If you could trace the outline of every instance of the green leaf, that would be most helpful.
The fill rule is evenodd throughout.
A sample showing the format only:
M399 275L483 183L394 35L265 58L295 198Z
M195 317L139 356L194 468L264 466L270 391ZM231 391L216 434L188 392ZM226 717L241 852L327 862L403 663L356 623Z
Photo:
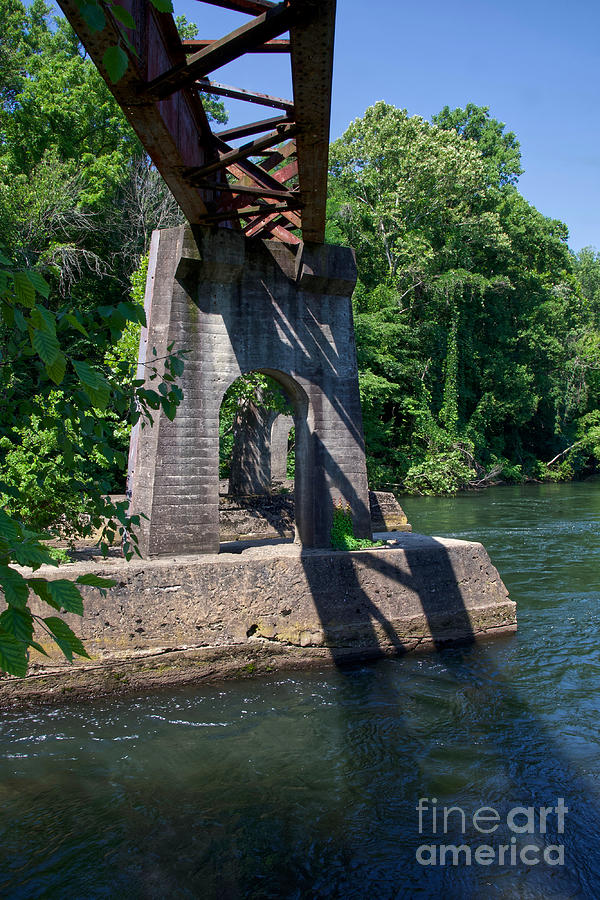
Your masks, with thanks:
M33 329L31 333L31 342L34 349L44 363L51 366L55 363L60 353L60 347L55 334Z
M44 298L48 298L50 290L50 287L41 274L32 270L27 270L25 274L37 292L41 294Z
M177 408L176 404L164 399L162 403L162 407L165 414L170 421L173 421L175 417Z
M138 323L145 327L146 324L146 320L144 308L137 304L127 301L122 301L117 305L116 309L126 320Z
M15 560L22 566L28 566L34 569L38 568L44 564L57 565L47 548L38 543L23 542L15 545L12 549L12 554Z
M48 657L48 654L40 644L32 640L30 640L29 645L38 652L47 657Z
M105 27L106 21L103 11L98 3L88 3L80 8L81 15L92 31L100 31Z
M67 612L74 613L81 616L83 613L83 601L80 592L74 583L66 579L60 579L56 580L48 580L47 585L49 594L56 604L57 604Z
M48 588L49 583L46 579L36 578L30 578L28 581L29 586L40 598L42 600L55 609L60 611L60 606L53 598Z
M120 80L127 70L128 66L128 57L124 50L119 46L111 46L105 51L102 62L112 82L115 83Z
M26 675L28 662L27 651L27 645L22 641L17 640L13 635L0 628L0 669L11 675L22 677Z
M104 376L84 361L72 360L72 363L77 375L92 403L95 407L101 410L106 409L110 395L110 388Z
M13 272L13 279L16 297L21 304L29 308L33 307L35 303L35 289L33 285L25 272Z
M21 609L13 607L9 607L0 614L0 629L14 636L17 640L26 642L28 644L30 643L33 635L33 617L28 609Z
M105 578L89 573L84 575L79 576L76 580L77 585L78 584L103 588L109 588L115 586L117 582L113 579Z
M45 366L46 371L49 377L55 384L60 385L64 378L66 370L66 358L62 352L60 352L54 362Z
M158 410L161 404L161 397L157 392L143 388L136 390L136 395L141 404L144 408L148 406L153 409Z
M151 0L154 7L160 12L164 12L166 13L173 12L173 6L171 0Z
M172 371L174 375L179 376L183 375L184 369L184 361L178 357L173 357L170 362L170 366Z
M51 334L56 334L56 321L54 315L47 309L40 305L36 305L32 310L30 317L30 324L36 329Z
M0 565L0 588L3 592L7 603L22 608L26 605L29 593L27 581L19 572L7 565Z
M25 332L28 330L26 321L22 311L18 308L15 308L14 315L15 323L17 327L21 332Z
M87 338L89 338L89 333L73 313L65 313L64 319L70 324L72 328L78 331Z
M6 542L11 543L19 539L21 529L18 525L4 510L0 509L0 538Z
M57 617L48 617L43 620L46 625L52 634L56 642L68 660L72 661L74 653L87 658L90 658L81 641L72 631L65 621Z
M115 4L111 6L111 12L116 19L128 28L135 29L135 21L129 12L120 5Z
M130 55L138 59L139 59L139 54L137 50L133 45L126 34L122 33L122 37L124 42L130 53Z

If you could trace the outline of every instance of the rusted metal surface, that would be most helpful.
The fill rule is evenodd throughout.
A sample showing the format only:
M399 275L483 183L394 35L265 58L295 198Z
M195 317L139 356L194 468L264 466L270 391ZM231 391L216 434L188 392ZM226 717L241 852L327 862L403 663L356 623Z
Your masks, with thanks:
M250 48L247 52L254 53L290 53L290 40L281 40L273 39L263 44L259 44ZM186 53L194 53L199 50L204 49L215 43L214 39L186 39L182 41Z
M258 155L261 150L267 149L297 133L296 125L288 125L275 130L262 137L249 142L238 148L229 148L223 152L219 152L218 161L207 164L202 167L189 169L186 174L191 179L204 177L218 170L229 167L237 161Z
M335 0L319 3L312 16L305 23L296 25L290 30L292 75L294 91L295 121L299 129L297 140L298 176L304 203L303 222L303 235L305 240L320 242L324 240L326 210L328 158L333 60L333 39L335 24Z
M191 85L198 79L238 58L273 37L286 31L298 17L298 4L281 3L276 7L264 13L184 60L164 72L143 88L143 93L161 99L184 87Z
M293 101L269 95L227 85L207 79L201 79L196 82L196 87L204 93L227 97L231 99L235 99L260 105L285 110L291 114L294 110L294 105Z
M296 245L301 230L303 240L322 242L324 238L335 8L335 0L199 0L199 11L206 4L244 13L251 19L220 39L180 40L172 15L158 12L148 0L119 0L135 20L135 29L126 29L113 18L108 6L103 6L108 25L100 32L93 32L81 17L79 0L58 0L61 7L191 224L211 223L243 230L246 235L269 237ZM233 87L207 77L216 70L247 53L290 53L294 100L256 92L249 87ZM260 120L250 116L247 124L212 132L201 100L205 94L222 96L281 111L278 116ZM126 74L113 85L102 62L105 51L118 43L125 48L130 62ZM237 147L229 143L254 135L260 136ZM128 51L123 36L130 42L136 52Z
M286 115L250 123L244 126L240 126L222 130L216 133L218 137L225 141L232 140L271 130L278 127L290 123Z

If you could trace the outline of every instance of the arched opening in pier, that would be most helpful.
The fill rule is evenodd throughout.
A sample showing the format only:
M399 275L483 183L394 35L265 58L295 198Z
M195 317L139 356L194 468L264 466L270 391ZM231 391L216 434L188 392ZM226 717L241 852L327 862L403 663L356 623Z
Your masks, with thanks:
M222 543L243 540L292 540L302 533L302 523L297 521L295 502L297 481L310 484L311 478L309 471L311 463L307 396L296 381L284 373L271 370L259 370L241 375L226 390L221 404L219 422L219 474L220 480L219 501L220 539ZM296 451L298 446L303 450L298 460Z

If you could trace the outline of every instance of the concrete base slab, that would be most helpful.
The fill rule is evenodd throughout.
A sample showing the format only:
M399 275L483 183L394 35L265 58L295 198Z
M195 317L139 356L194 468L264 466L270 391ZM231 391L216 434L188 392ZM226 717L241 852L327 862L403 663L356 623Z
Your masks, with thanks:
M0 699L84 691L96 693L128 685L135 689L199 678L246 674L248 666L264 670L328 660L335 662L467 642L516 628L516 608L482 544L399 532L384 535L394 546L352 553L327 550L304 550L299 544L268 542L259 547L241 543L224 545L221 554L177 557L128 562L118 558L90 560L36 573L48 578L73 577L88 572L114 578L118 583L103 596L96 589L85 588L85 617L65 616L72 628L81 636L92 659L69 666L50 643L38 638L52 656L51 665L38 654L26 679L0 679ZM48 614L41 606L34 611Z

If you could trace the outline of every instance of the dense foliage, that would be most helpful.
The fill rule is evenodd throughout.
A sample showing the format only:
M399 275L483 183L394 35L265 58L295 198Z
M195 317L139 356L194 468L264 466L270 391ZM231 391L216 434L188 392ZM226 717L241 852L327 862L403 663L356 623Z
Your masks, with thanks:
M370 479L374 486L395 486L420 493L438 493L498 478L509 480L572 477L597 461L600 384L599 258L591 249L574 258L568 247L566 225L543 216L522 197L515 186L521 170L518 140L482 108L469 105L466 110L443 110L431 123L381 102L365 111L332 146L328 238L355 247L360 277L354 300L360 376Z
M44 0L36 0L27 8L18 0L0 0L0 247L14 268L44 273L50 289L43 305L57 318L63 350L107 372L122 386L130 383L136 356L143 292L139 266L153 229L180 223L183 218L169 191L151 164L106 85L64 18L53 18ZM8 502L11 510L36 527L47 527L61 514L66 527L76 527L86 502L84 489L73 490L73 472L82 483L101 480L105 489L123 493L124 456L129 438L123 412L110 406L98 416L109 442L108 459L90 451L74 462L62 453L59 433L62 425L59 390L36 395L37 387L26 356L4 345L9 333L3 331L4 384L18 378L19 390L12 405L4 403L0 412L0 475L20 487L20 499ZM186 37L194 36L197 28L180 17L177 24ZM223 104L213 102L208 108L214 119L225 120Z

